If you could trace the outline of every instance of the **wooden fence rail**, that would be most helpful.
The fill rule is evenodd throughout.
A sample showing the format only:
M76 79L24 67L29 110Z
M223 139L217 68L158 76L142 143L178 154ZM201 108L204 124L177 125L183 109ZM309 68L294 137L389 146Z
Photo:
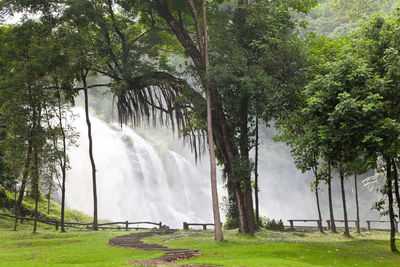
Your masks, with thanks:
M294 230L294 222L317 222L317 226L319 227L321 226L322 228L322 222L319 220L315 220L299 219L294 219L292 220L287 220L289 221L291 230Z
M294 228L294 222L317 222L317 226L319 227L322 222L323 221L318 220L298 219L292 219L287 221L290 223L290 229L293 230ZM388 223L391 221L372 220L366 220L367 228L369 230L371 230L371 223ZM355 225L356 228L360 222L356 220L348 220L348 222L356 224ZM329 230L330 228L331 230L331 220L326 220L326 222ZM399 232L398 222L395 223L396 228L396 232ZM344 222L344 220L335 220L335 222L345 223Z
M348 222L352 222L355 223L355 227L357 228L359 223L357 220L348 220ZM328 229L331 229L331 220L326 220L328 227ZM344 220L334 220L335 222L339 222L344 223Z
M366 221L368 230L371 230L371 223L390 223L390 221L386 221L372 220L368 220ZM395 222L396 232L399 232L398 223L399 222Z
M113 222L97 224L99 229L112 229L116 230L125 229L127 232L128 230L151 229L144 227L139 227L139 225L146 224L156 226L160 229L163 227L162 222L149 222L145 221L133 222L126 221L124 222ZM17 217L18 220L28 220L35 221L50 225L55 226L56 231L57 231L62 222L55 220L48 220L38 219L27 217ZM86 223L68 222L64 222L64 227L79 229L84 229L89 230L94 223ZM0 213L0 216L3 216L13 218L17 216L8 214ZM109 225L118 225L115 227L109 227ZM138 225L135 227L130 227L130 225Z
M202 226L203 228L203 230L207 230L207 226L214 226L214 224L212 223L191 223L183 222L183 229L185 230L189 230L189 226Z

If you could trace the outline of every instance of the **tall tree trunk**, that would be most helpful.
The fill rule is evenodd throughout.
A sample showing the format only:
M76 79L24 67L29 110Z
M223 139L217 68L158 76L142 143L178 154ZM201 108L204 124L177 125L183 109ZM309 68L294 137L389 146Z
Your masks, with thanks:
M226 122L224 117L220 106L217 106L217 114L220 124L222 131L222 139L227 156L229 172L231 176L230 179L234 181L234 190L237 204L237 208L239 232L243 234L247 233L247 223L246 221L243 201L243 194L241 188L240 183L236 181L236 174L234 168L235 156L232 148L231 141L229 138L228 130L226 126Z
M65 213L65 204L66 182L66 160L67 162L66 153L67 153L66 148L66 137L62 121L63 114L62 113L61 97L61 93L59 90L58 99L58 108L59 125L61 130L62 138L63 149L63 153L59 160L60 162L60 166L62 174L62 185L61 190L62 194L61 209L61 232L66 232L64 225ZM87 94L87 89L85 89L85 105L86 119L88 122L88 114L87 107L88 103ZM90 122L89 120L88 128L89 128ZM94 181L96 180L95 176L94 178L93 177ZM91 130L89 134L90 136L91 134ZM97 204L96 202L96 206L97 208ZM88 138L91 139L91 137ZM85 82L86 84L86 79Z
M85 111L86 121L88 129L89 149L89 155L92 168L92 173L93 195L93 230L97 231L98 229L98 222L97 201L97 196L96 175L96 168L94 159L93 154L93 147L92 132L90 119L89 114L88 92L87 89L86 74L85 75L82 71L82 77L84 88L85 107Z
M397 166L395 161L393 158L392 162L393 170L394 178L393 176L395 189L395 194L398 207L399 217L397 218L400 218L400 196L399 187L399 183L398 178L399 180Z
M241 113L240 138L240 149L241 159L245 167L241 174L243 182L243 186L244 206L247 225L248 229L248 233L252 236L254 236L255 228L255 222L253 204L252 194L251 179L251 173L249 161L249 145L248 138L249 140L248 129L248 97L243 97L241 105Z
M38 212L38 205L40 193L40 187L39 166L39 150L38 152L39 147L38 140L39 136L39 131L38 131L41 126L41 106L39 103L38 106L34 108L33 115L33 121L36 121L36 124L33 130L34 130L33 139L34 137L33 146L33 166L34 164L33 171L33 182L32 182L35 192L35 201L34 222L33 233L36 233L37 228ZM37 108L37 111L34 109Z
M17 220L18 215L17 204L17 178L16 181L14 185L14 211L15 219L17 222L18 218ZM16 225L14 222L14 231L16 231Z
M360 223L359 206L358 193L357 178L357 174L355 173L354 175L355 189L356 208L356 215L357 219L356 217L357 223L357 233L359 233L361 232L360 227Z
M39 163L38 156L37 145L35 145L33 155L34 153L34 163L33 184L35 192L35 201L34 220L33 233L35 233L37 229L38 210L39 192Z
M258 119L258 115L256 115L256 119L255 134L255 167L254 165L255 183L254 187L255 195L255 200L256 220L256 224L258 228L260 226L259 207L259 200L258 195L259 191L258 180L258 154L259 138Z
M49 190L47 196L47 215L51 214L50 213L50 203L52 188L52 182L50 179Z
M14 223L14 229L12 230L16 231L17 229L18 219L16 218L20 215L20 211L24 195L30 168L31 164L32 150L32 131L28 139L28 145L24 169L22 177L21 187L19 191L18 199L16 203L16 217Z
M237 202L238 210L238 216L239 232L243 234L244 234L247 232L246 227L247 229L247 225L245 217L244 210L243 195L241 190L240 183L236 182L234 188L235 186L235 194Z
M387 159L386 162L387 174L387 178L386 176L387 182L386 191L388 198L388 204L390 223L390 243L391 249L393 252L397 252L396 243L395 244L396 233L395 220L395 216L393 206L393 197L392 180L392 176L391 167L392 165L389 159Z
M329 204L330 218L331 230L333 233L337 233L335 221L333 209L332 189L331 184L332 179L331 168L331 164L332 163L328 162L328 192Z
M207 124L208 140L210 159L211 188L212 194L213 211L214 219L214 225L215 241L223 241L223 235L218 202L218 196L216 174L216 162L214 146L211 106L211 91L207 81L208 81L209 58L208 47L208 43L207 20L207 9L206 0L202 0L203 31L204 35L204 51L205 79L206 89L207 111Z
M344 182L344 172L342 166L340 166L340 171L339 169L340 177L341 186L342 200L343 209L344 219L344 224L345 228L344 235L346 236L350 236L348 224L347 210L346 205L345 193Z
M320 223L318 225L320 232L323 233L322 222L322 217L320 207L319 195L318 188L319 183L318 174L318 170L316 166L314 170L315 180L315 187L314 187L316 199L318 214Z

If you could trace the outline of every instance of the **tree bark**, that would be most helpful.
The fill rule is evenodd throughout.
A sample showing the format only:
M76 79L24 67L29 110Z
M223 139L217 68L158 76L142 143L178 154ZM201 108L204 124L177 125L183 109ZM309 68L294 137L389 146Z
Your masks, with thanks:
M88 129L89 149L89 154L92 170L92 174L93 196L93 227L92 229L96 231L98 230L98 226L97 197L96 173L96 168L93 153L93 147L92 132L90 119L89 114L88 92L87 90L86 73L85 75L82 71L82 77L84 88L85 109L85 113L86 121Z
M33 143L33 162L34 166L33 171L33 184L32 182L35 192L35 203L34 220L33 233L36 233L37 229L38 209L39 196L40 192L39 185L40 185L39 170L39 146L37 138L39 138L38 135L39 134L38 129L40 127L41 121L41 110L40 103L37 108L38 109L36 112L35 107L33 113L33 121L36 121L36 126L35 124L33 138L36 139Z
M259 138L258 119L258 115L256 115L256 119L255 134L255 167L254 165L255 183L254 187L255 195L255 202L256 220L256 224L258 228L260 226L259 207L259 200L258 195L259 191L258 182L258 154Z
M346 205L345 193L344 182L344 172L342 166L340 166L340 171L339 169L340 174L341 190L342 196L342 200L344 219L344 224L345 228L344 235L346 236L350 236L348 224L347 210Z
M355 189L356 208L356 215L357 219L356 217L357 223L357 233L359 233L361 232L360 227L360 223L359 206L358 193L357 178L357 174L355 173L354 175Z
M212 123L211 102L211 91L209 86L207 86L209 64L208 43L207 20L207 14L206 16L207 9L206 0L202 0L203 31L204 33L204 53L205 77L207 105L207 124L208 140L210 159L210 163L211 185L213 208L214 221L214 225L215 241L222 241L223 239L222 227L221 222L219 209L218 198L217 184L216 177L216 162L214 146L213 129Z
M61 92L59 91L58 99L59 111L58 109L59 115L58 113L59 121L60 129L61 129L63 148L63 153L62 158L61 156L59 160L60 162L60 166L62 173L62 185L61 190L62 194L61 209L61 232L66 232L64 225L65 213L65 204L66 182L66 160L67 162L66 153L67 153L66 148L66 137L62 121ZM87 99L87 90L86 88L85 97L85 111L86 113ZM88 114L87 117L88 119ZM89 123L90 125L90 120Z
M37 229L38 210L39 192L39 163L38 156L37 145L35 145L34 150L34 174L33 172L34 179L33 184L35 192L35 201L34 220L33 233L36 233Z
M328 192L329 204L330 218L331 226L331 230L333 233L337 233L335 221L333 209L332 191L331 184L332 177L331 172L331 164L332 163L328 162Z
M242 192L240 187L240 183L236 182L235 185L235 194L237 202L238 214L239 233L245 234L247 232L246 227L247 229L247 226L245 218L244 210L243 197Z
M50 202L51 196L52 186L52 182L50 179L49 190L47 196L47 215L51 214L50 213Z
M394 182L395 189L394 187L394 189L397 203L398 207L399 217L397 218L400 218L400 196L399 187L399 183L398 178L399 180L397 166L394 159L392 161L393 170L394 178L393 176Z
M393 206L393 197L392 180L391 163L389 159L386 162L387 175L386 179L387 179L386 193L388 197L388 204L390 223L390 244L392 252L397 252L396 244L395 241L396 235L395 218Z
M314 170L315 180L315 187L314 187L316 199L318 214L320 223L318 225L320 232L323 233L322 222L322 217L320 207L319 197L318 188L319 183L318 174L318 170L316 166Z
M28 145L23 174L22 179L21 186L16 204L16 217L14 223L14 229L12 230L16 231L17 229L18 219L16 218L20 215L20 211L25 191L27 181L29 173L29 169L31 165L32 149L32 129L29 137L28 140Z

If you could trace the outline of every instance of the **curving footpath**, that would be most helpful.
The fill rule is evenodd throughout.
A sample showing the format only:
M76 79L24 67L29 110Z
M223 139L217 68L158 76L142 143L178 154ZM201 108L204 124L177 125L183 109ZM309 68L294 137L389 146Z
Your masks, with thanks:
M150 251L164 251L165 254L157 258L149 260L133 261L128 261L128 263L138 266L179 266L202 267L206 266L208 267L211 265L185 264L173 263L174 261L179 260L183 260L202 255L200 250L178 249L171 249L157 244L153 244L143 243L141 239L155 235L166 235L175 233L178 230L168 229L155 229L148 232L131 233L126 235L113 238L109 240L109 245L114 245Z

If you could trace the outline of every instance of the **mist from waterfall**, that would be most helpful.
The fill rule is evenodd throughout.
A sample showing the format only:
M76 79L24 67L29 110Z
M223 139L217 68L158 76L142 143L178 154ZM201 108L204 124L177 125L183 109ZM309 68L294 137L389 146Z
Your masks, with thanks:
M196 164L192 152L178 139L174 139L170 129L146 127L136 129L110 124L91 116L94 147L94 155L97 172L98 206L99 218L115 221L160 221L172 227L181 227L183 221L198 222L213 222L212 211L208 156L204 155L200 163ZM271 218L287 220L292 219L317 219L315 196L310 189L310 184L314 179L311 173L302 173L295 168L287 146L273 141L274 130L262 126L260 136L261 141L259 166L260 202L260 215ZM69 152L71 169L67 173L66 201L68 207L79 210L91 215L93 206L91 169L88 153L87 127L84 118L83 108L75 108L73 112L79 115L73 124L80 136L77 141L78 147L72 147ZM360 181L359 192L362 221L368 218L380 219L378 213L370 210L379 195L363 188ZM349 219L354 219L355 215L353 180L349 178L346 182L346 195L349 215ZM333 187L335 214L337 220L342 218L342 205L338 179L333 178ZM326 185L321 183L320 197L323 219L328 219L328 201ZM227 193L219 174L219 188L220 204ZM223 213L220 219L225 220Z
M212 222L212 215L209 177L205 170L195 166L190 160L162 145L153 143L143 138L131 128L110 125L94 117L91 117L94 148L94 158L96 162L99 218L117 221L161 221L165 224L175 227L181 226L183 221L195 221ZM77 108L73 110L78 116L73 124L79 133L78 147L72 147L69 152L71 169L67 172L67 187L66 202L68 207L82 211L90 215L93 213L92 183L91 168L88 158L88 141L83 109Z

